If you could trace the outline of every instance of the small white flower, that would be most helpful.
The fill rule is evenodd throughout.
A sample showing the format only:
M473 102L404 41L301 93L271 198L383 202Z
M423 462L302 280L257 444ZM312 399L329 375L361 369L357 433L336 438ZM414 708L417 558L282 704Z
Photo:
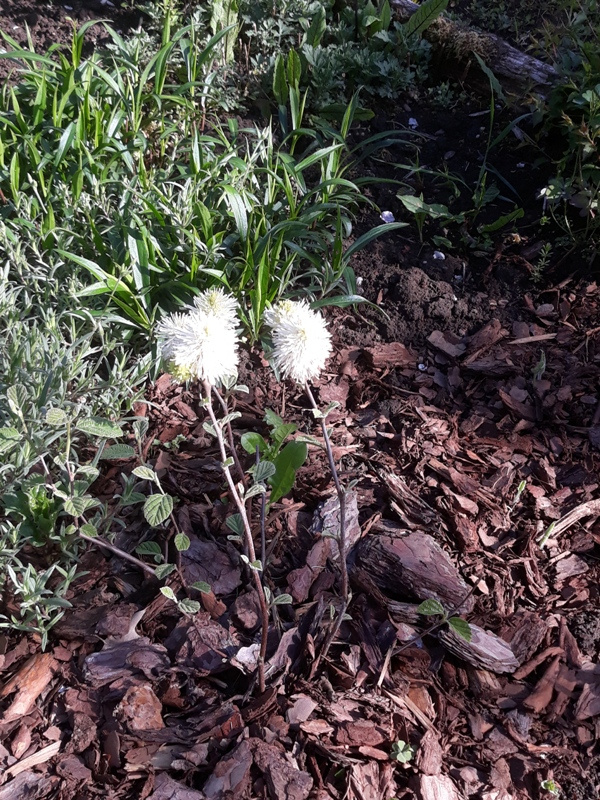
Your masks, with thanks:
M164 359L174 365L176 374L189 376L215 385L221 383L223 379L235 373L238 361L236 330L217 315L203 312L197 309L192 309L186 314L176 313L168 316L157 325L157 334L161 342L161 352Z
M228 327L234 327L238 324L237 313L237 301L232 296L225 293L221 287L208 289L194 299L194 303L197 309L201 312L215 317Z
M384 210L380 215L381 220L385 223L393 223L395 220L394 214L390 211Z
M274 348L273 357L275 364L284 377L289 377L301 385L318 377L331 351L331 337L326 327L326 323L320 314L312 310L306 301L284 301L265 312L264 319L267 325L272 328L272 336Z

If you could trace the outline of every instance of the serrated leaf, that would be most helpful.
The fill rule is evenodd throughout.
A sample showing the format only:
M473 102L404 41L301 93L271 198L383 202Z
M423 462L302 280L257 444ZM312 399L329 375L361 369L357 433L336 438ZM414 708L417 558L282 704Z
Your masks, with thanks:
M212 423L211 423L207 421L203 422L203 428L208 434L213 436L217 436L215 429Z
M119 425L103 418L95 417L88 417L78 421L75 427L80 431L91 437L104 438L108 439L121 437L123 433Z
M469 623L465 620L459 617L451 617L448 621L449 626L462 638L469 643L471 640L472 634L471 629Z
M246 385L242 384L238 384L234 387L234 391L241 392L239 393L249 394L249 387Z
M253 469L253 475L256 482L259 483L267 480L275 474L276 468L274 463L267 460L259 462Z
M425 616L440 615L444 616L445 612L444 606L437 600L433 598L429 598L420 604L417 609L418 613Z
M50 408L46 413L45 420L47 424L55 426L60 426L66 424L67 419L67 415L62 409L58 408Z
M158 580L162 580L174 571L176 567L174 564L161 564L155 568L155 575Z
M99 469L91 465L83 465L77 468L77 474L85 476L88 480L88 486L98 477L100 473Z
M90 523L86 523L81 526L80 531L83 534L91 538L98 537L98 532L95 526Z
M191 588L206 594L210 594L212 590L210 584L204 581L198 581L191 584Z
M242 536L244 532L244 526L241 514L237 513L230 516L226 519L226 526L234 533L238 536Z
M135 550L137 554L144 555L163 555L160 546L156 542L152 541L147 541L143 542L136 546Z
M199 602L191 599L185 598L178 602L178 606L179 610L183 613L190 614L197 614L201 607Z
M147 498L144 504L143 512L147 522L153 527L160 525L168 518L173 510L173 498L169 495L157 494Z
M237 412L232 412L224 416L220 421L222 425L225 425L241 417L241 413L236 411Z
M26 388L19 384L14 384L9 387L6 393L8 404L11 410L16 416L21 417L23 416L23 410L28 398L28 394Z
M171 588L167 586L165 586L160 588L161 593L166 597L171 600L177 603L177 599L175 594Z
M175 545L176 549L180 552L187 551L191 544L189 537L185 533L180 533L175 536Z
M16 428L12 427L5 427L0 429L0 441L11 441L16 442L21 439L21 434Z
M254 496L261 494L265 494L266 490L265 486L260 483L256 483L248 489L245 495L245 499L248 499Z
M132 472L135 476L141 479L156 482L157 476L153 469L146 466L137 466Z
M74 517L78 517L84 514L87 509L99 505L99 501L89 496L76 496L72 497L68 497L64 502L64 509L66 513Z
M274 598L273 605L277 605L292 604L293 600L292 596L288 594L281 594Z
M134 448L126 444L118 443L105 448L102 454L102 460L128 459L133 457L137 454Z

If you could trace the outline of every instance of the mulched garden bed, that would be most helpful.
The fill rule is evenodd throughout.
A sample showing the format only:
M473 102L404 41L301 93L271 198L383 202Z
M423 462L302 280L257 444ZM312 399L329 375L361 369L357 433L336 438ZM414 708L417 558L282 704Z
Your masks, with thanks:
M145 452L167 491L178 498L176 521L192 542L177 564L183 585L206 580L213 592L193 595L204 608L188 618L139 571L109 554L87 551L71 595L72 607L55 628L47 652L30 636L1 636L0 799L26 798L166 800L222 800L247 797L274 800L409 800L522 800L551 797L541 783L552 778L569 800L594 800L600 787L600 758L595 753L600 721L600 547L600 286L577 273L579 263L563 264L539 290L531 282L532 257L538 241L507 236L494 252L437 258L406 228L380 240L353 262L364 294L388 315L366 308L327 311L336 351L316 388L320 405L341 404L329 418L342 480L356 482L349 498L349 529L355 541L349 560L353 599L338 639L316 671L313 667L338 600L336 548L322 532L335 524L334 492L324 452L314 447L290 497L279 503L267 525L271 591L291 593L294 604L278 606L269 641L268 690L259 697L247 665L260 621L256 601L224 522L228 506L215 445L202 427L205 416L196 394L161 377L136 411L150 421ZM315 436L318 431L304 395L276 380L257 351L240 369L251 393L238 401L237 433L261 429L267 407ZM421 121L432 141L429 166L453 149L465 163L480 153L480 119L466 112L441 119L433 112ZM415 612L419 602L431 595L462 611L474 628L471 644L439 630L418 638L429 622ZM156 534L134 510L116 543L127 551ZM109 466L94 487L99 498L109 502L134 463ZM536 176L529 171L521 186L527 215L539 214ZM502 168L515 181L525 157L506 146ZM374 187L373 200L401 217L392 192ZM371 210L358 220L358 233L380 222ZM4 4L0 26L5 25L23 3ZM406 763L394 758L399 741L413 749ZM554 524L546 548L535 543ZM391 123L416 114L408 106ZM171 553L170 531L163 531L162 542Z

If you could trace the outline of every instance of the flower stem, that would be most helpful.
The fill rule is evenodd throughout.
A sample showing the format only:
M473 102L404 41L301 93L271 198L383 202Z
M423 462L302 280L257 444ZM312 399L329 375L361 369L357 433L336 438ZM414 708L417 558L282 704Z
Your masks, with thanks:
M325 658L338 632L349 603L349 585L346 559L347 555L346 526L346 495L341 485L333 454L331 442L324 417L320 417L321 427L329 464L338 498L340 512L339 535L338 543L340 558L341 588L341 595L342 603L337 618L332 626L321 651L314 662L312 670L313 675L320 661ZM305 390L313 409L320 411L308 383L305 383Z
M204 388L207 410L215 432L222 460L222 467L225 474L229 489L242 520L244 528L245 542L249 560L252 565L256 560L256 556L253 538L246 508L232 477L230 467L226 465L227 455L223 434L223 430L216 417L211 402L211 384L205 381ZM259 690L262 694L266 690L265 675L265 661L267 645L269 614L268 608L260 575L256 568L250 567L260 605L261 615L261 635L260 652L258 662L258 676Z

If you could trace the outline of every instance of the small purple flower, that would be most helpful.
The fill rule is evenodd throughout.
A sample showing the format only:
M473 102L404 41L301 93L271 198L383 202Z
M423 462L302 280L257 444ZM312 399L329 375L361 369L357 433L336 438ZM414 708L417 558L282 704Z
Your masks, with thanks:
M391 211L383 211L380 216L380 217L384 223L392 223L395 221L395 217Z

